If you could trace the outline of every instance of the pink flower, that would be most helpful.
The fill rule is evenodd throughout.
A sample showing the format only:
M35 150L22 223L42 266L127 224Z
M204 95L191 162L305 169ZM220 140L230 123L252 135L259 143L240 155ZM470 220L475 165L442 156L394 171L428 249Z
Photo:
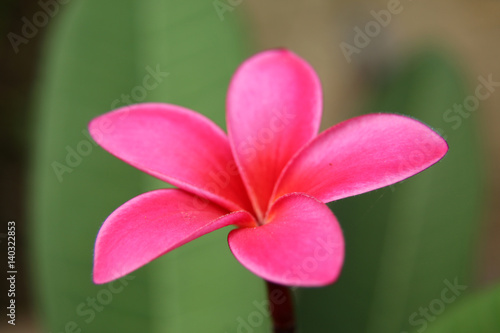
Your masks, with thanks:
M239 262L253 273L267 280L284 285L321 286L334 282L340 274L344 256L344 244L342 232L337 220L325 203L384 187L405 179L431 166L446 154L448 147L441 137L425 125L409 117L392 114L373 114L356 117L332 127L318 135L322 108L322 96L320 83L314 71L304 60L287 50L272 50L257 54L243 63L232 79L227 96L227 134L207 118L183 107L168 104L150 103L128 106L98 117L89 124L90 134L106 150L129 164L179 188L157 190L140 195L122 205L108 217L99 231L95 245L94 283L105 283L127 274L160 256L200 236L229 225L237 226L228 235L229 247Z

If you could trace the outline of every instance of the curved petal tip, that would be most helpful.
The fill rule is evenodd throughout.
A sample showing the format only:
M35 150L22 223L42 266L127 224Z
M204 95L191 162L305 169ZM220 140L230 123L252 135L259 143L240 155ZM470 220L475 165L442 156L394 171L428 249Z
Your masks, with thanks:
M344 242L341 229L335 217L326 205L311 197L296 193L280 198L271 209L265 225L253 228L242 228L231 231L228 238L230 249L241 264L255 274L269 281L285 285L309 287L316 287L328 285L336 281L340 274L344 258Z

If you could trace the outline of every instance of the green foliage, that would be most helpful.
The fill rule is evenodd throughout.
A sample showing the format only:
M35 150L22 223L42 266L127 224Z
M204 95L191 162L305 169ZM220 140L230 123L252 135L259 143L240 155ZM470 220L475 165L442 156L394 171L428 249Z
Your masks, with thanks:
M257 311L254 301L260 302L265 299L263 283L237 263L229 251L226 240L227 229L208 235L169 254L116 283L96 286L91 281L93 246L98 229L106 217L117 207L132 197L154 188L167 186L118 160L94 144L88 136L87 124L93 117L130 102L157 101L179 104L203 113L223 126L224 122L226 89L231 75L242 60L248 56L242 31L234 13L228 11L223 22L210 1L111 0L107 1L81 1L68 4L55 19L44 54L36 101L37 122L34 163L32 175L32 205L31 209L33 268L40 312L46 331L57 332L73 331L78 328L88 332L235 332L240 320L247 320L249 314ZM267 315L261 314L264 321L254 332L267 330ZM147 75L151 76L145 85L144 80Z
M500 286L498 285L495 287L481 292L465 299L459 302L452 308L442 315L444 316L434 324L430 324L427 333L467 333L471 332L478 333L493 333L500 332Z

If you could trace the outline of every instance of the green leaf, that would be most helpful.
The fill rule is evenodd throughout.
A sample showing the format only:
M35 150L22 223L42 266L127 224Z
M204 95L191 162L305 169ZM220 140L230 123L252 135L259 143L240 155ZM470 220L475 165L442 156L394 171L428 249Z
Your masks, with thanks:
M179 104L203 113L223 126L227 85L234 70L248 55L244 34L234 12L226 12L222 22L211 1L112 0L104 1L70 2L61 8L46 45L37 89L34 164L31 180L32 206L30 215L32 223L33 261L39 308L46 330L54 332L77 331L77 327L85 332L233 332L241 325L251 325L255 332L265 331L268 326L267 314L261 311L259 305L265 298L263 283L237 263L229 251L226 239L227 229L203 237L159 259L118 282L97 286L91 282L93 249L95 237L104 219L121 204L139 194L154 188L167 186L118 160L95 145L88 135L87 124L93 117L131 102L155 101ZM150 72L160 72L154 80L143 81Z
M432 321L422 322L416 331L417 332L427 328L426 333L467 333L471 332L478 333L491 333L500 332L500 285L473 295L463 300L457 300L457 304L451 304L449 309L445 309L441 316L437 315L432 317L440 316Z
M299 291L301 318L304 332L361 332L376 333L397 332L410 328L409 316L421 306L438 297L446 280L458 279L459 283L468 284L477 225L480 220L479 214L481 201L480 156L478 147L474 116L464 120L458 129L454 129L443 118L443 113L455 103L462 103L465 95L459 70L440 52L428 51L414 56L399 70L382 82L373 100L367 108L367 112L381 112L400 113L414 117L441 131L447 139L450 149L446 157L435 166L401 183L366 194L332 203L331 207L342 225L346 242L346 259L343 272L338 282L326 288Z

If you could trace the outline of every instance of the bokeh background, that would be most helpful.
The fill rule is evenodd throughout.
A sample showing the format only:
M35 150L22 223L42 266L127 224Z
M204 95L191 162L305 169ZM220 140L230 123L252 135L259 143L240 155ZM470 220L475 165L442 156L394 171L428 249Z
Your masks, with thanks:
M91 281L93 243L99 227L108 214L125 201L148 190L166 186L107 154L90 140L85 129L89 120L115 107L135 102L154 101L175 103L202 112L224 127L224 101L228 83L236 67L250 55L268 48L287 47L308 61L316 70L323 84L325 104L322 129L361 113L392 112L415 116L441 132L451 147L443 162L400 184L330 204L344 230L347 249L346 263L340 281L326 288L295 290L300 332L500 332L500 205L500 112L500 86L492 84L489 96L460 114L452 109L473 100L483 78L500 83L500 2L491 0L467 1L391 1L207 0L179 1L156 0L134 1L3 0L0 5L2 39L0 56L2 113L1 150L1 216L0 243L3 271L7 272L7 221L16 221L16 327L7 324L5 313L8 285L2 278L1 332L269 332L268 314L258 306L265 298L263 282L238 265L225 244L227 229L206 236L150 264L113 285L94 286ZM160 70L156 89L144 89L143 80L146 74ZM392 8L396 10L381 23L375 19ZM455 283L454 298L443 298ZM346 45L357 51L346 57Z

